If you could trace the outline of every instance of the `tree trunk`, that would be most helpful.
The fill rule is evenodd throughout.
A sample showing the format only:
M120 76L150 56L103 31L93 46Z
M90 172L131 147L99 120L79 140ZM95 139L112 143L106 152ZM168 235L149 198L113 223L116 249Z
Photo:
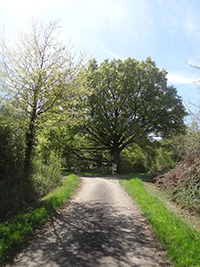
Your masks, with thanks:
M36 107L37 103L36 98L35 96L32 112L30 117L29 126L28 130L27 130L25 138L26 138L26 146L25 150L24 167L23 172L24 170L23 179L24 179L23 184L23 193L24 199L27 203L31 202L35 199L35 195L31 179L30 180L31 166L31 156L35 140L35 121L37 116L36 111Z
M115 149L112 154L114 155L112 155L113 157L113 163L116 164L117 168L117 172L120 173L120 156L121 150L119 149Z
M98 155L97 156L97 160L96 161L97 165L97 169L101 169L102 165L102 158L103 158L101 154L100 154Z
M34 201L35 201L36 196L31 179L30 175L31 173L31 156L34 144L35 139L34 124L34 120L30 122L28 132L27 130L26 137L26 145L24 162L24 166L23 183L23 194L24 200L26 203L30 203Z
M29 123L29 127L26 133L26 147L25 151L24 168L24 175L26 180L29 180L30 176L31 158L31 156L34 144L35 138L35 123L37 115L37 90L35 90L33 100L33 105L31 114Z
M24 175L26 180L28 180L30 175L31 163L31 156L33 148L34 142L34 126L33 128L31 127L32 128L30 132L30 128L29 126L29 130L26 134L26 147L25 151L24 166Z

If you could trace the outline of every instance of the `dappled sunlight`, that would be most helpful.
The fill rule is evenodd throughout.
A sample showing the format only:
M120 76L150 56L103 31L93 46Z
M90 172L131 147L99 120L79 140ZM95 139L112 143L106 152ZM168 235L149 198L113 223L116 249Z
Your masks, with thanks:
M119 188L116 184L99 178L95 179L91 179L89 184L89 178L84 178L81 190L67 209L58 215L56 219L52 221L52 227L46 234L25 256L16 266L41 266L41 264L47 266L78 266L82 267L107 266L162 266L157 263L159 259L155 259L157 251L150 231L143 216L138 209L131 201L129 206L128 204L130 200L123 190ZM88 196L83 199L84 194L83 189L88 192Z
M39 241L39 246L33 248L28 254L23 262L17 266L39 266L43 262L47 266L79 266L83 267L94 266L157 266L156 264L148 265L148 262L153 259L153 254L146 250L151 247L151 243L143 227L143 222L137 218L137 223L131 216L127 216L119 209L115 209L111 206L100 202L92 203L88 202L83 204L78 203L74 203L70 209L70 212L60 214L59 221L52 221L53 231L47 233L47 235Z

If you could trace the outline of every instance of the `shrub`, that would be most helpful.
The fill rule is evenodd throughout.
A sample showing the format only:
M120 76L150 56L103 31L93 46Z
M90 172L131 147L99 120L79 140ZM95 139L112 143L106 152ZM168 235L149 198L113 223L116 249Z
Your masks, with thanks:
M22 173L23 168L24 152L24 138L23 131L15 126L11 125L7 125L2 122L0 117L0 204L1 202L0 209L0 220L3 219L12 213L18 212L21 208L23 204L22 188L23 184Z
M34 157L32 166L33 168L33 172L32 177L33 185L39 197L43 197L60 184L61 180L61 170L62 172L61 165L61 160L53 151L50 155L49 159L46 164L44 164L42 159Z

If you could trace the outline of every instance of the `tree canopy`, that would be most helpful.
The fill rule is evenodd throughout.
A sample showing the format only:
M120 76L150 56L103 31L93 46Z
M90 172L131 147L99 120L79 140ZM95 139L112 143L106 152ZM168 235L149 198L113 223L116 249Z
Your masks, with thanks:
M119 164L121 151L134 143L141 145L149 141L151 135L164 136L168 136L172 132L181 131L184 127L184 117L187 114L183 105L181 97L178 96L176 88L167 85L167 71L157 68L155 62L150 58L140 62L133 58L129 58L123 61L115 59L111 61L106 60L99 65L95 60L91 61L89 66L86 71L87 77L92 85L94 90L93 94L89 98L88 111L86 117L86 122L84 126L84 132L87 133L88 137L102 147L110 152L113 158L115 164Z
M81 86L77 87L78 82L77 77L78 72L82 69L85 63L85 56L81 54L79 58L72 55L70 46L63 43L59 36L59 31L58 20L46 24L34 18L30 24L30 32L19 32L18 38L12 46L5 38L1 38L0 47L0 65L1 77L3 77L0 81L0 89L4 91L5 97L12 100L15 104L20 116L25 122L25 133L26 145L24 167L24 171L28 176L30 168L30 161L32 149L34 145L36 130L38 126L48 120L49 113L52 121L54 116L58 120L64 117L65 121L69 119L70 115L73 115L78 100L80 100L84 93L81 89ZM76 87L72 82L76 77ZM58 114L63 114L59 118Z

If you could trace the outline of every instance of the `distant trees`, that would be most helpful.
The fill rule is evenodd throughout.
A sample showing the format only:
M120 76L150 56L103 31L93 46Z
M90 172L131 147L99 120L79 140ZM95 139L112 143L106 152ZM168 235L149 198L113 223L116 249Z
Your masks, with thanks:
M19 116L23 117L25 134L25 146L24 169L24 173L27 179L30 173L31 154L34 146L36 133L39 126L44 125L51 117L51 121L56 117L57 124L62 117L66 122L74 112L78 100L80 101L83 94L85 94L80 87L74 86L72 82L82 68L85 61L84 54L77 58L71 54L69 45L65 45L59 38L58 25L58 21L51 22L47 25L37 19L33 19L30 25L30 33L19 32L18 38L15 43L11 47L8 41L2 38L0 45L0 69L1 73L0 88L6 94L7 98L15 101L15 106L18 111ZM75 83L78 83L77 78Z
M183 120L187 113L182 103L181 97L179 97L175 88L167 85L166 71L157 69L155 62L148 58L144 61L140 62L131 58L129 58L124 61L120 60L114 60L110 61L106 60L99 65L95 60L91 61L89 66L86 72L88 81L90 82L95 92L89 98L87 109L88 110L84 127L84 133L94 142L102 148L109 151L113 158L113 162L117 164L119 171L120 161L120 153L126 148L134 143L143 146L149 139L152 134L156 135L167 136L172 132L176 132L180 131L184 128L184 124Z
M51 22L46 24L34 18L30 24L30 32L19 32L18 39L11 45L3 36L0 40L0 176L0 215L4 218L19 211L29 203L44 195L60 183L61 167L82 166L86 168L90 166L107 169L112 162L116 163L120 171L120 155L123 150L124 169L128 166L135 164L136 169L145 169L150 161L144 149L151 146L151 135L160 135L164 137L174 132L181 131L184 127L183 119L186 113L181 100L173 86L167 86L166 71L158 69L153 61L149 58L140 62L134 59L105 61L98 65L94 59L88 64L84 55L76 56L72 55L70 46L64 44L59 38L59 31L58 21Z

